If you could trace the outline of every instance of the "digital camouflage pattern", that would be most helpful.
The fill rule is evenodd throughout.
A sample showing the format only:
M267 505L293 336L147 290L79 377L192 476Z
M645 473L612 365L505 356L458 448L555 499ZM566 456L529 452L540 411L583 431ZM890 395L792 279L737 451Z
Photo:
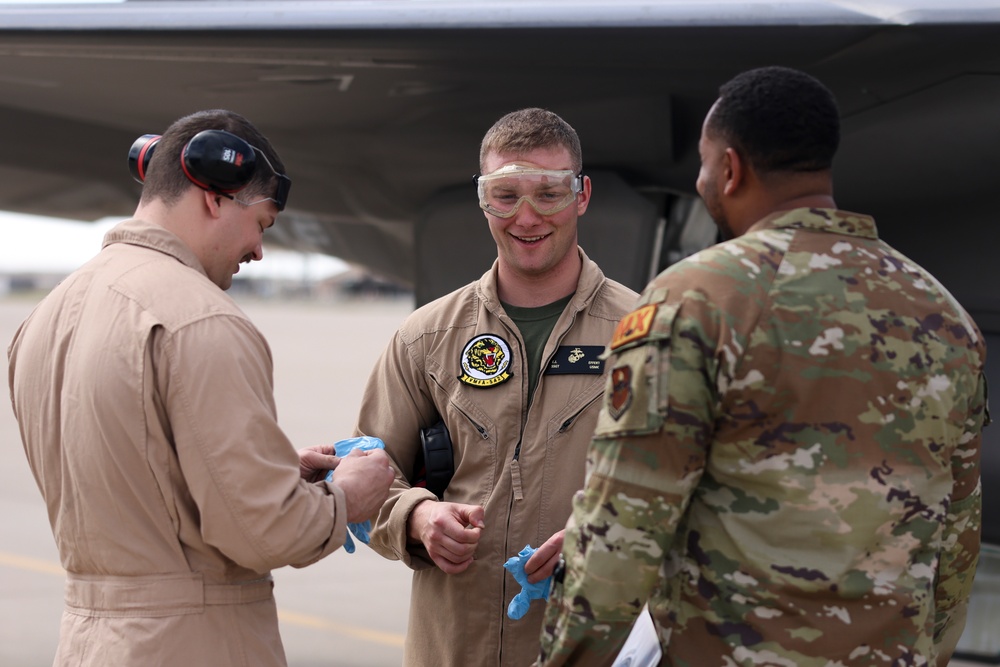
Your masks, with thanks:
M980 431L987 421L984 340L968 315L929 273L878 239L873 218L830 209L801 209L767 216L738 239L714 246L666 270L645 289L634 316L623 319L610 350L605 401L590 450L587 485L576 496L565 539L566 579L554 588L542 633L542 664L610 664L647 598L663 648L665 665L696 667L767 665L802 667L933 665L958 639L978 557L981 507L979 472Z

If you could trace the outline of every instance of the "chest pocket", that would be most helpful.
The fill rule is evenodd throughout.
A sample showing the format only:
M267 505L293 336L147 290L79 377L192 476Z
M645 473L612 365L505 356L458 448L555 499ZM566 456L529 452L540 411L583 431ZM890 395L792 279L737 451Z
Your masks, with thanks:
M670 367L670 346L672 327L677 311L676 307L658 304L649 326L637 337L626 336L624 342L614 341L606 356L607 377L603 402L595 433L595 438L613 438L626 435L639 435L660 432L668 407L667 403Z

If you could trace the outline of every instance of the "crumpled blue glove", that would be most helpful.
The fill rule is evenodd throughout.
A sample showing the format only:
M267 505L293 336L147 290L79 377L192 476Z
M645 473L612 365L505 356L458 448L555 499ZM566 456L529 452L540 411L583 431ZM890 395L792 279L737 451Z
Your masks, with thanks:
M335 443L335 454L339 457L345 457L356 448L365 451L386 448L380 438L365 436L342 440ZM371 521L367 520L362 523L349 523L348 528L361 542L368 544L370 540ZM355 553L355 545L349 533L344 544L344 550L350 553ZM325 479L327 482L332 481L335 470L330 470Z
M522 586L522 590L512 599L508 607L507 614L511 619L517 620L521 618L527 613L531 600L536 599L547 600L552 579L552 575L536 583L529 583L525 571L525 566L530 557L536 550L527 544L516 556L508 559L504 566L514 577L517 582Z

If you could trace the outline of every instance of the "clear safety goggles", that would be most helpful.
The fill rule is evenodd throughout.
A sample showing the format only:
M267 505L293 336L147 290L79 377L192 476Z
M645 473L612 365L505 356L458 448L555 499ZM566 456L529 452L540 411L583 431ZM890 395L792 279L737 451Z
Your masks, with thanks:
M575 174L573 170L548 170L516 164L509 164L489 174L477 177L478 192L480 207L492 215L503 218L509 218L516 214L522 203L526 202L542 215L552 215L565 209L575 202L577 194L582 191L583 176Z

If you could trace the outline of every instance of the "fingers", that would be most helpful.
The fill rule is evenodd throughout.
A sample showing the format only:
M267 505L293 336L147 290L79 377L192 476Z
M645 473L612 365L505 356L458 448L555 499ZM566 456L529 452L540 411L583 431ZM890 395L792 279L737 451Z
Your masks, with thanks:
M462 528L463 533L456 540L451 536L443 534L432 534L425 545L431 558L440 569L449 574L455 574L466 570L473 562L479 539L479 528L469 529Z
M552 575L558 563L561 552L557 551L544 561L539 558L533 565L537 568L529 572L529 563L525 564L525 572L528 582L534 584ZM530 562L537 555L537 551L529 561Z
M463 506L466 508L471 508L465 514L465 525L481 528L485 527L484 519L485 517L485 511L483 507L479 506Z
M461 562L473 556L479 541L481 529L452 526L453 531L434 536L434 545L453 562Z
M335 445L331 444L321 444L319 445L314 445L304 448L298 450L300 457L307 452L312 452L316 454L327 455L334 455L336 451Z
M335 469L340 462L340 458L334 455L320 454L311 461L315 464L315 467L327 470Z
M431 554L432 561L437 565L437 567L447 574L458 574L465 571L472 563L474 559L470 557L464 561L456 563L445 558Z
M451 574L462 572L472 563L484 524L484 512L482 507L432 501L428 500L417 505L411 515L410 534L423 544L431 558L442 571Z
M389 490L395 475L388 458L383 451L361 452L355 451L340 459L337 473L331 482L343 489L347 503L347 521L353 523L360 522L370 519L376 515L388 496Z
M386 487L384 499L388 497L388 486L391 485L395 478L395 469L392 464L390 459L384 450L378 449L365 452L358 452L368 457L370 464L375 470L382 472L380 476L376 477L379 486L385 485Z
M474 562L474 558L471 554L463 559L453 553L437 548L433 550L429 549L428 552L433 562L443 571L448 574L456 574L464 571Z
M373 457L375 461L384 466L388 474L388 481L390 485L395 480L396 474L396 470L391 460L384 450L378 449L365 452L369 457Z
M537 568L542 563L548 560L553 556L558 557L561 551L563 541L564 531L559 531L553 535L541 545L536 550L529 559L526 564L526 572L530 572Z
M471 555L479 541L482 530L482 526L470 526L463 512L450 510L455 506L449 503L438 503L443 506L431 516L423 532L424 541L430 541L437 547L462 559Z
M525 572L529 583L536 583L551 575L557 564L562 551L563 540L565 531L561 530L552 536L535 551L525 564Z
M323 446L316 446L298 450L300 470L300 476L307 481L312 482L322 478L328 470L335 468L339 462L339 458L330 454L323 453ZM328 446L330 451L335 451L332 446Z

